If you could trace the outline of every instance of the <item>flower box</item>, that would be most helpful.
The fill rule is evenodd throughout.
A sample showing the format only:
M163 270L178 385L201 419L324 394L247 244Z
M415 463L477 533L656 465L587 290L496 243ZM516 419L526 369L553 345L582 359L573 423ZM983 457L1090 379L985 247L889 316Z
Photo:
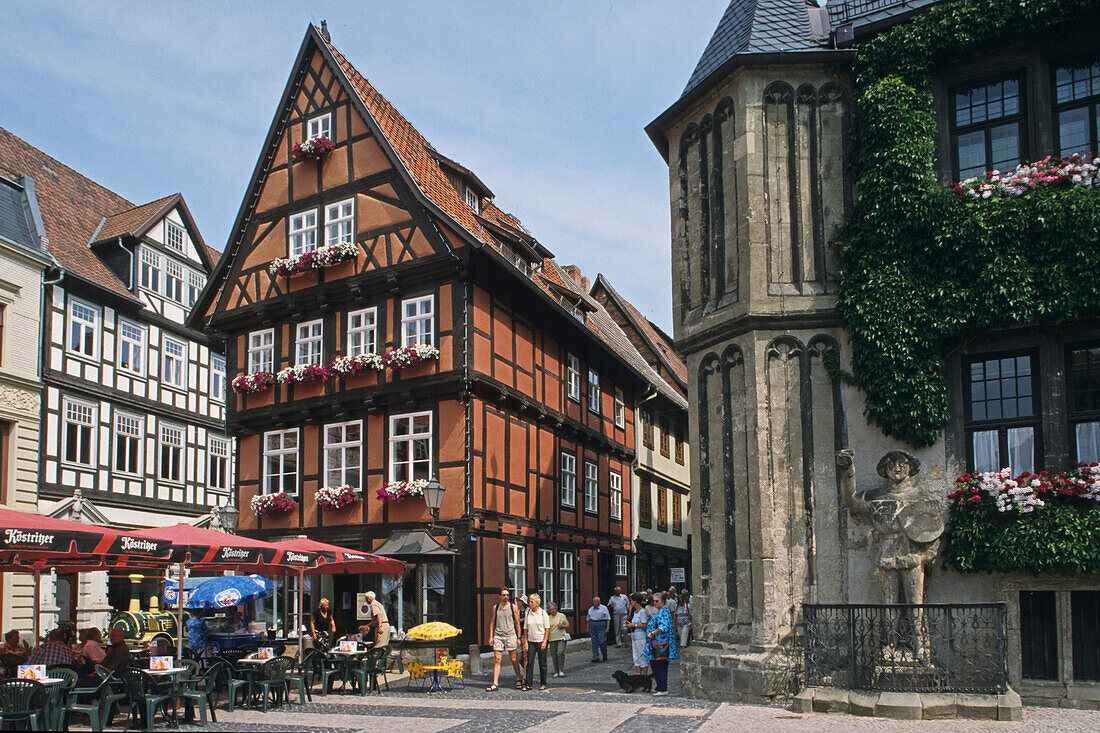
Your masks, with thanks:
M257 495L253 497L250 504L253 511L259 516L265 516L285 514L294 510L298 507L297 501L292 497L284 492Z
M960 183L952 183L949 187L962 198L979 200L1001 197L1022 195L1039 188L1100 188L1100 157L1091 160L1078 153L1064 158L1047 157L1039 161L1028 164L1022 164L1012 171L989 170L985 175L964 180Z
M1055 475L1042 471L1037 473L1025 472L1013 478L1008 468L995 472L965 474L956 479L956 489L947 495L956 506L971 506L977 504L985 504L996 508L998 512L1027 514L1052 502L1070 502L1076 499L1100 503L1100 464L1079 464L1072 470Z
M400 370L425 361L438 358L440 352L436 347L425 344L415 344L388 351L383 358L386 367L396 370Z
M327 487L319 489L315 494L315 498L319 506L328 509L341 509L351 505L362 501L362 498L358 491L349 485L344 485L337 487Z
M345 377L351 377L375 371L382 371L385 367L384 357L375 353L365 353L360 355L338 357L330 364L329 369L333 374Z
M239 375L232 380L231 385L232 389L239 394L256 393L265 391L276 385L277 381L275 376L268 372L257 372L255 373L245 374Z
M427 485L429 481L422 479L410 481L398 481L385 484L377 493L378 499L384 503L389 502L399 502L411 497L423 496L424 489Z
M354 242L350 241L323 246L316 249L285 258L279 258L271 262L268 266L269 272L273 275L289 276L297 273L321 269L354 258L358 253L358 247Z
M309 364L284 368L276 376L276 380L281 384L301 384L318 381L323 382L330 378L332 374L328 369L319 364Z
M292 156L294 161L309 160L319 160L336 148L335 142L326 137L320 136L294 145L292 149Z

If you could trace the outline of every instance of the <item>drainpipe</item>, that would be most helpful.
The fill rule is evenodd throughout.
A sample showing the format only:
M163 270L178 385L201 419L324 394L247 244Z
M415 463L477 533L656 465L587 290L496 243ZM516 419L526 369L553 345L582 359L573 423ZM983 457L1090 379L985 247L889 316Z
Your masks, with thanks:
M635 427L637 425L642 406L658 396L657 388L653 384L648 384L645 391L640 399L636 401L635 416ZM637 474L637 470L639 466L639 455L640 449L636 443L635 457L631 465L632 469L632 499L631 503L632 509L636 506L633 491L634 487L633 480ZM632 538L633 553L633 573L632 578L634 583L638 583L638 556L636 539ZM634 533L637 535L640 531L632 515L632 524Z

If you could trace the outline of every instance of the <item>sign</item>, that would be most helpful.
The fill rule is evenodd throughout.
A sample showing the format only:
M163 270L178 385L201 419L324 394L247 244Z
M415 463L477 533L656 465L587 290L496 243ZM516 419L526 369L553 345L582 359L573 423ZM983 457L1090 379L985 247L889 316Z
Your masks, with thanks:
M17 675L19 679L27 679L41 681L46 679L46 665L18 665Z
M235 588L228 588L215 595L214 602L217 607L224 608L240 605L241 601L241 592Z
M682 584L686 582L685 568L681 567L670 568L670 582L674 584Z
M174 660L172 656L152 656L150 659L150 671L163 671L172 669Z
M369 620L371 617L370 603L367 599L366 592L356 594L356 604L357 614L356 618L360 621Z
M274 656L274 649L270 647L260 647L257 651L254 658L260 660L271 660Z
M338 647L337 651L344 652L354 652L358 650L358 644L353 641L342 640L338 642Z

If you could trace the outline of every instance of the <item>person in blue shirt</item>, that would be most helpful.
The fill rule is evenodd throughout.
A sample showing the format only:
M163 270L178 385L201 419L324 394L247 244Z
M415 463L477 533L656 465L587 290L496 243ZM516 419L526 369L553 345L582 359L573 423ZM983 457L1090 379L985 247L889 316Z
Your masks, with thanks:
M197 652L203 652L207 647L207 626L205 618L196 615L192 615L185 624L188 648Z
M592 599L592 606L588 609L587 616L592 647L592 663L600 662L601 651L603 661L607 662L607 631L612 618L606 606L601 603L601 599L597 596Z
M678 658L673 618L666 605L663 594L658 593L653 596L653 604L656 611L646 624L646 646L644 654L645 658L650 661L656 688L653 696L667 696L668 669L670 661Z

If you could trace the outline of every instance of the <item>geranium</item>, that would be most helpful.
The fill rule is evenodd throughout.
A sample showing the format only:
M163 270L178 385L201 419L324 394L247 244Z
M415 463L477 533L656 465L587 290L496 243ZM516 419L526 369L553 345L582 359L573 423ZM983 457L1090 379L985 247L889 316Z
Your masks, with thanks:
M405 368L427 360L439 358L439 351L436 347L426 344L415 344L388 351L383 358L386 367L397 370Z
M285 258L279 258L271 262L268 266L269 272L273 275L287 276L301 272L321 269L355 257L358 252L358 247L353 241L346 241L320 247L316 249Z
M1007 196L1019 196L1036 189L1053 187L1070 188L1076 187L1091 188L1100 187L1100 157L1093 158L1089 155L1074 154L1064 158L1047 157L1039 161L1020 165L1013 171L992 170L981 176L967 179L959 183L952 183L949 187L962 198L979 200Z
M422 496L428 481L423 479L408 481L398 481L385 484L377 493L379 500L383 502L398 502L410 497Z
M292 497L284 492L257 495L252 498L251 503L252 510L259 516L281 514L295 510L298 505L297 501Z
M1012 477L1010 469L1006 468L996 472L977 472L965 474L956 479L956 488L947 497L958 506L962 506L989 503L1000 513L1017 512L1024 514L1045 506L1052 501L1065 501L1075 499L1100 502L1100 463L1080 464L1072 470L1055 475L1042 471L1036 473L1028 472Z
M289 367L282 369L276 376L277 381L282 384L297 384L315 381L325 381L332 376L331 372L326 368L319 364L310 364Z
M339 509L361 501L362 497L356 489L349 485L344 485L336 487L327 487L319 489L315 494L316 501L320 506L331 509Z
M295 161L313 159L319 159L336 148L336 144L327 137L320 136L294 145L292 149L292 156Z
M384 369L385 365L382 355L374 353L365 353L360 355L338 357L330 364L329 369L334 373L345 377L354 376L371 371L380 371Z
M262 392L276 385L276 377L267 371L239 375L232 380L231 386L236 392L241 394Z

